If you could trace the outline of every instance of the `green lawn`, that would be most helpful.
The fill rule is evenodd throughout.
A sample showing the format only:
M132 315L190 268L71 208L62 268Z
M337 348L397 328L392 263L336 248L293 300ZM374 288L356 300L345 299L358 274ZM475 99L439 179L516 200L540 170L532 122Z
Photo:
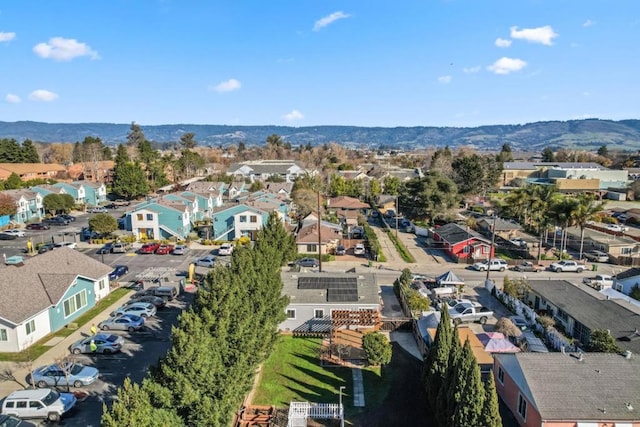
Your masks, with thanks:
M281 408L288 406L291 401L304 401L322 403L338 403L340 386L346 387L343 393L343 402L347 419L359 414L367 408L357 409L353 407L352 388L352 373L350 368L325 368L320 366L318 357L321 344L321 340L312 338L294 338L290 336L281 336L272 354L263 365L259 384L251 404L262 405L274 405ZM365 400L367 407L374 407L383 401L388 391L388 385L383 380L380 368L368 368L363 370L365 394Z

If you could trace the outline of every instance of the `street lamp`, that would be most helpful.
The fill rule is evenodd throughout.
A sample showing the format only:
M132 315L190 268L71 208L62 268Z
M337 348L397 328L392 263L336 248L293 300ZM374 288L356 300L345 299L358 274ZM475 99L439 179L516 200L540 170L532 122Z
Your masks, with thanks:
M344 427L344 412L342 402L342 394L343 390L347 387L343 386L340 386L339 389L339 400L340 420L340 426L343 427Z

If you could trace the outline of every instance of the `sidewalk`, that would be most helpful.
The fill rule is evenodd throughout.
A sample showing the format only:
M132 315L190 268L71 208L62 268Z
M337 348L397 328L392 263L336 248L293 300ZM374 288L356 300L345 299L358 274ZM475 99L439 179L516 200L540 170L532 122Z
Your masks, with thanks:
M80 339L91 335L90 328L93 323L97 324L103 320L107 319L110 313L130 299L130 293L128 293L108 307L101 313L96 316L92 321L87 323L67 337L51 337L49 341L45 344L53 346L50 349L31 363L27 362L0 362L0 400L12 392L23 388L21 384L28 386L26 378L29 374L29 365L35 368L45 365L51 364L64 357L71 355L69 348L74 342ZM5 378L11 373L18 382Z

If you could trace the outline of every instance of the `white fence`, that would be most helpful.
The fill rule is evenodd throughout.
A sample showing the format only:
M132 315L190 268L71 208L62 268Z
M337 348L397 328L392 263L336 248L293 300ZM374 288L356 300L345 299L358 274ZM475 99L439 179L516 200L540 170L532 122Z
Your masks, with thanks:
M318 419L337 419L344 420L343 408L341 404L328 404L304 402L290 402L288 418L288 427L307 427L307 418Z

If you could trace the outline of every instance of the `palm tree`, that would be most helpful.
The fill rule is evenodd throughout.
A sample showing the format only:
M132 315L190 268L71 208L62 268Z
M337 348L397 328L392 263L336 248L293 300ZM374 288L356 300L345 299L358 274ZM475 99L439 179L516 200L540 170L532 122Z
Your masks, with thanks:
M552 223L552 216L550 213L551 206L558 197L557 187L550 185L537 185L533 187L530 207L532 224L537 230L539 237L539 244L537 258L539 263L541 259L541 252L546 233L550 224Z
M584 235L587 222L594 218L602 209L605 202L597 203L593 194L582 193L577 196L575 200L576 204L571 216L574 223L580 227L581 235L579 255L579 258L582 259L583 251Z
M562 257L566 248L567 230L573 223L573 219L572 215L577 205L577 203L575 199L567 197L556 199L551 205L551 217L557 225L561 227L560 257Z

